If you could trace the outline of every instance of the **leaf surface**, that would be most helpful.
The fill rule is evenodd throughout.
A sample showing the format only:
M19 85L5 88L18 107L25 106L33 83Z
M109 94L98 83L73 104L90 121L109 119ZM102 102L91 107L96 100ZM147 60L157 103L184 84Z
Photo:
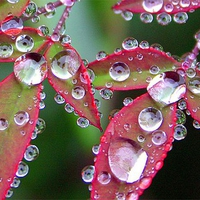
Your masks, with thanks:
M175 5L169 0L148 1L146 0L123 0L112 7L114 8L112 9L117 10L126 11L130 11L134 13L141 13L145 12L152 13L160 13L167 12L170 14L174 14L180 12L189 12L190 10L194 10L199 8L200 6L200 2L198 1L194 4L193 5L192 1L177 1L176 5ZM147 6L147 5L152 4L154 6ZM144 2L147 2L147 4L146 3L146 7Z
M51 61L57 53L63 51L67 49L70 49L77 53L74 48L69 45L63 46L59 43L54 43L48 50L45 55L48 65L48 79L53 88L64 98L66 102L70 104L75 110L75 112L77 112L79 116L86 118L90 121L91 124L101 129L100 123L100 119L98 115L98 111L96 106L92 92L91 83L89 76L85 67L81 59L80 60L81 65L77 72L71 77L64 80L59 78L52 73L51 66ZM77 99L72 96L72 91L78 87L82 87L85 94L83 98Z
M40 86L29 88L22 86L15 78L14 74L12 73L5 79L0 83L0 122L3 119L7 120L9 126L4 130L0 130L0 180L0 199L4 199L7 191L8 190L17 170L18 164L22 160L24 152L26 149L27 145L29 145L33 131L35 127L39 112L39 102ZM27 112L29 117L28 121L21 125L17 125L14 120L14 115L20 111ZM2 123L0 123L0 129L2 129ZM20 121L23 118L19 118Z
M165 53L157 50L153 48L146 49L138 48L131 50L124 50L119 54L114 54L108 55L105 59L98 61L97 60L90 63L89 64L88 68L93 70L95 74L95 79L93 82L94 87L98 89L105 88L109 84L112 90L131 90L135 89L146 88L148 84L148 80L151 80L156 74L151 74L149 70L154 66L158 67L160 73L167 71L172 71L176 65L176 67L180 65L176 60L169 56ZM110 77L109 71L114 63L125 63L128 67L130 71L130 75L126 80L122 81L117 81ZM120 69L118 73L120 77L121 76Z
M101 200L108 199L117 199L120 197L123 199L138 199L143 192L143 190L149 187L152 181L152 179L163 166L163 161L166 156L171 146L173 139L173 127L176 123L176 105L174 104L166 107L161 110L164 119L161 125L157 130L164 131L167 135L160 137L155 137L154 133L151 131L145 131L138 125L138 118L139 114L144 108L151 107L158 109L159 108L147 93L132 101L134 102L121 109L110 122L104 134L101 138L100 149L95 164L95 171L94 178L92 182L92 186L91 199L96 199L97 197ZM140 154L141 162L132 164L137 166L134 170L130 170L132 166L131 162L137 158L136 152L146 152L147 156L147 160L141 175L136 180L132 180L138 172L138 170L143 169L141 164L145 154ZM108 176L101 176L102 172L110 173L111 177L110 182L108 180ZM152 139L154 135L154 138L160 145L155 144ZM158 142L165 138L162 142Z

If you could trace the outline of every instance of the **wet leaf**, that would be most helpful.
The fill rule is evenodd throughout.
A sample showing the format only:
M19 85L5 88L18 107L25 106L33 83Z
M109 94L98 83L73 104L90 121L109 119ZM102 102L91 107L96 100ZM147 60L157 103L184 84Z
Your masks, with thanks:
M38 30L34 28L29 27L25 27L19 35L18 35L14 38L2 32L0 32L0 62L14 62L16 58L17 58L23 54L27 53L25 52L20 51L20 49L16 47L16 43L17 37L19 37L22 35L26 35L31 37L33 41L33 48L31 48L30 52L36 52L40 51L45 44L46 38L42 37L38 34ZM13 53L9 56L8 57L6 56L5 58L5 48L7 51L7 48L12 48L13 49ZM8 46L6 45L10 45ZM4 49L4 53L3 51ZM10 46L11 45L11 47Z
M124 50L119 54L112 54L102 60L98 61L97 60L90 63L89 64L88 68L93 70L95 74L95 79L93 83L95 88L99 89L104 88L108 85L110 85L112 90L130 90L135 89L146 88L149 82L156 74L161 73L167 71L172 71L176 65L176 67L180 65L179 63L165 53L152 48L146 49L137 48L133 50ZM155 73L154 68L159 70ZM150 74L150 70L154 72Z
M91 83L89 76L85 67L79 55L74 48L69 45L61 46L60 43L54 43L48 50L45 55L48 63L48 79L50 83L56 91L58 93L64 98L66 102L70 104L81 117L85 117L89 120L91 124L101 129L100 124L100 119L98 115L98 111L96 106L92 92ZM54 63L56 67L52 69L52 63ZM60 65L60 67L57 66Z
M133 103L121 109L110 122L103 136L101 137L100 150L95 163L95 171L94 178L92 182L92 186L91 199L116 199L120 197L123 199L137 199L143 192L143 190L149 187L153 178L163 165L163 161L167 155L167 153L170 149L173 138L173 127L176 123L176 105L174 104L160 109L151 98L148 94L144 94L133 101ZM160 127L154 127L157 130L153 130L153 127L160 119L157 122L154 117L150 117L146 116L149 121L149 129L147 125L149 131L145 131L144 127L142 128L142 122L139 126L138 118L140 111L149 107L161 111L163 118L162 123ZM110 174L110 181L108 181L108 176L102 176L102 173ZM144 122L143 126L147 126ZM151 125L151 120L153 120Z
M1 21L5 19L7 17L8 13L13 15L14 16L19 16L17 17L21 16L21 15L30 1L31 0L20 0L16 3L10 3L6 0L0 0L0 14L1 12L0 19L0 23L1 25Z
M113 7L114 10L129 11L133 12L134 13L141 13L145 12L152 13L161 13L166 12L170 14L174 14L180 12L188 12L191 10L195 10L199 8L200 7L200 3L198 2L197 1L194 5L191 1L187 1L181 0L176 2L178 3L174 5L170 0L158 0L154 1L142 0L123 0L119 3L118 3L114 6Z
M11 184L17 170L18 164L22 160L24 152L31 139L32 134L35 127L36 121L38 119L39 109L39 98L40 86L29 88L23 86L17 82L13 73L10 75L0 83L0 159L0 199L4 199L5 195Z

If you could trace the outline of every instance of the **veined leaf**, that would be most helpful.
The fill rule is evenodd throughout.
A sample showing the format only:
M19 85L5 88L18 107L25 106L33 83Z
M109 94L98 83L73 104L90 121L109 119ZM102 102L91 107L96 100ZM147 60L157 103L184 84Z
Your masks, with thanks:
M119 199L120 197L123 199L138 199L143 192L143 190L149 187L153 178L163 165L163 161L170 149L173 138L173 127L176 123L176 105L174 104L160 109L151 98L148 94L144 94L136 99L130 104L120 110L110 122L104 134L101 138L100 149L95 162L95 171L94 178L92 182L92 186L91 199L97 199L101 200L108 199ZM140 115L141 110L148 108L151 109L147 111L156 111L156 115ZM162 114L163 120L159 117L160 111Z
M153 48L146 49L138 48L131 50L124 50L119 54L114 54L108 55L105 59L98 61L97 60L90 63L89 64L88 68L94 71L95 75L95 79L93 83L95 88L99 89L104 88L109 84L112 90L130 90L135 89L146 88L149 82L156 74L161 73L167 71L172 71L176 67L177 67L181 64L165 53L157 50Z
M40 86L28 88L20 84L15 78L13 73L10 75L0 83L0 181L0 199L4 199L12 181L15 176L19 163L23 158L24 151L26 150L27 145L29 145L31 138L33 132L37 121L39 112Z

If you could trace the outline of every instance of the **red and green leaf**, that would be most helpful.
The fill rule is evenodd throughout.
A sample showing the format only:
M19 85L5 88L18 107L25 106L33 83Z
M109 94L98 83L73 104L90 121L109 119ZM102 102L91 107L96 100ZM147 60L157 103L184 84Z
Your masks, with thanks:
M200 7L200 3L198 1L194 4L191 3L191 1L187 1L185 4L184 1L178 1L176 5L175 5L169 0L161 0L157 2L160 2L161 4L160 8L157 12L157 8L156 7L156 12L152 11L148 10L150 9L145 9L145 7L143 5L144 0L123 0L112 7L115 10L125 11L129 11L135 13L141 13L145 12L154 13L159 13L168 12L168 10L166 8L170 6L171 9L172 7L172 11L170 8L169 12L170 14L174 14L180 12L188 12L191 10L195 10L199 8ZM158 3L156 4L157 1L146 1L147 3L149 2L149 4L153 4L155 3L157 7L160 4Z
M19 162L23 159L23 154L30 142L31 138L33 132L38 118L39 110L39 102L40 86L29 88L22 85L17 81L13 73L10 75L0 83L0 120L5 119L8 123L8 127L4 130L0 130L0 180L0 199L4 199L6 194L15 175L18 167ZM23 111L28 113L29 117L29 121L23 125L17 125L14 120L14 116L18 111Z
M115 116L110 122L104 134L101 138L100 149L95 162L95 171L94 178L92 182L92 186L91 199L97 199L101 200L108 199L117 199L120 197L124 197L121 199L137 199L143 192L143 190L150 186L152 179L163 166L163 161L167 155L167 153L170 149L173 139L173 128L176 123L176 103L160 109L147 93L132 101L134 102L123 108ZM158 130L165 132L167 137L165 142L160 145L157 145L152 142L152 132L143 131L138 124L138 116L141 111L148 107L153 107L161 111L163 116L163 121ZM119 160L124 157L128 158L135 159L131 152L126 149L129 148L134 148L138 151L145 151L148 157L143 172L138 180L128 183L119 178L124 176L123 173L130 170L129 159L124 160L124 168L117 168L116 162L121 164ZM111 157L115 169L118 173L114 174L111 166L109 160ZM108 174L111 174L110 181L108 181ZM106 174L105 176L101 176L102 172ZM119 151L120 148L124 148L124 150ZM142 141L137 138L143 138ZM133 171L132 175L137 172ZM140 167L142 166L138 166L137 171Z
M53 88L65 99L65 101L71 105L79 115L79 116L87 118L90 122L93 125L101 129L100 123L100 119L98 115L98 111L95 103L93 94L92 93L91 82L89 78L89 76L85 67L81 59L81 65L77 72L76 71L75 75L70 78L66 79L67 80L60 79L53 74L51 68L51 61L52 59L57 53L66 49L72 49L76 52L74 48L69 45L63 46L59 43L54 43L47 51L45 54L46 60L47 58L48 68L48 79ZM85 94L83 98L79 99L75 99L72 95L72 90L77 86L79 86L85 89ZM86 81L82 82L80 78L81 74Z
M146 88L148 84L148 80L151 80L155 75L151 74L149 70L152 66L156 66L160 69L159 73L167 71L172 71L176 67L180 66L180 63L175 60L169 56L165 53L157 50L153 48L145 49L139 47L133 50L124 50L119 54L112 54L106 57L105 59L98 61L97 60L90 63L88 67L94 71L95 75L95 79L93 83L94 87L98 89L105 88L107 84L112 85L111 90L131 90L135 89ZM130 76L126 80L122 81L117 81L113 80L109 74L109 71L112 65L117 62L124 63L129 67L130 71Z

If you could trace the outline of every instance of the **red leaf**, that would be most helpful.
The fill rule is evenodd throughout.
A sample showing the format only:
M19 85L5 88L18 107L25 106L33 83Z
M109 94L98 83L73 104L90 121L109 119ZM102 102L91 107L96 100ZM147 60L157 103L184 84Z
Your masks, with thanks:
M146 88L150 79L156 75L149 72L150 68L152 69L152 67L158 69L157 73L161 73L167 71L172 71L172 67L178 66L181 64L165 53L152 48L147 49L143 49L138 47L138 48L131 50L124 50L119 54L112 54L106 57L105 59L98 61L97 60L90 63L89 64L88 68L93 70L95 74L94 87L98 89L105 88L107 84L112 85L111 90L130 90L135 89ZM110 68L119 64L119 66L125 65L125 67L116 68L114 77L117 76L116 80L111 77L112 73ZM130 70L130 75L128 76L129 73L124 71L127 69ZM125 77L121 75L125 72Z
M142 0L123 0L119 3L118 3L114 6L113 7L114 10L129 11L133 12L134 13L141 13L145 12L152 13L161 13L166 12L172 14L174 14L180 12L189 12L190 10L194 10L199 8L200 7L200 3L198 1L196 4L192 4L191 1L177 1L177 5L175 5L169 0L158 0L154 1Z
M40 86L28 88L20 84L15 78L13 73L10 75L0 83L0 144L1 148L0 149L0 199L4 199L7 191L8 190L17 170L18 164L22 160L24 152L31 139L32 134L35 127L39 112L39 100ZM14 120L14 116L21 110L21 114L16 118L17 124Z
M53 88L65 99L65 101L69 103L81 117L85 117L89 120L91 124L101 129L100 123L100 119L98 115L98 111L96 106L92 92L91 83L89 76L85 67L80 57L74 48L69 45L61 46L60 43L54 43L48 50L45 55L48 65L49 70L48 71L48 79ZM64 77L66 71L61 73L63 77L57 77L60 75L56 75L52 71L51 64L52 66L52 59L57 55L61 55L62 58L58 58L58 63L60 62L64 65L63 68L68 68L64 66L67 64L75 62L71 56L63 58L62 52L66 53L66 49L70 55L71 51L72 53L78 63L80 62L79 67L76 72L72 71L75 70L74 66L68 67L69 72L71 69L71 72L66 74L69 77ZM59 71L62 67L59 67ZM73 91L77 91L74 94ZM69 60L67 63L67 58Z
M117 197L124 197L121 199L137 199L143 192L143 190L150 186L152 179L162 167L164 158L167 156L167 153L170 149L173 138L173 127L176 123L176 108L175 104L165 107L160 110L158 107L148 94L145 94L135 99L133 103L123 108L111 121L106 130L104 135L101 138L100 150L95 163L95 171L94 178L92 182L92 187L91 198L100 200L109 199L117 199ZM163 121L160 127L157 127L155 131L150 127L152 126L147 127L148 131L146 131L139 126L138 121L139 112L148 107L152 107L161 111L163 117ZM158 123L152 121L153 126Z

